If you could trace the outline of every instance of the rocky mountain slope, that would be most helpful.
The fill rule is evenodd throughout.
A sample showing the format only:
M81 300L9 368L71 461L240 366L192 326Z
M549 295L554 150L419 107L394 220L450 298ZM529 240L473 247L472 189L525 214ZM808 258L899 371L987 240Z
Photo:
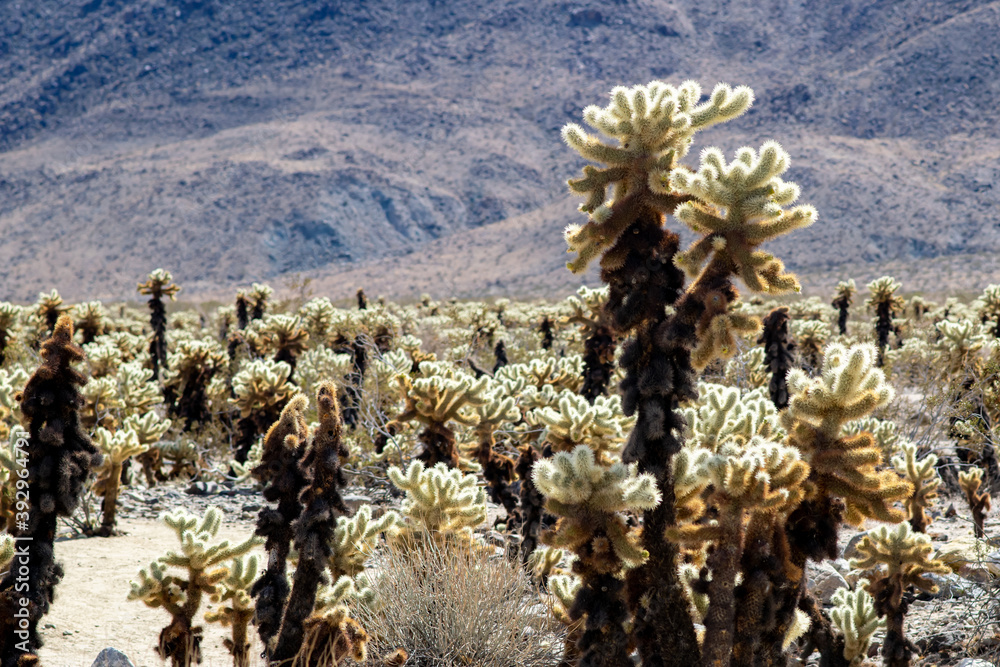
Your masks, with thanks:
M980 0L847 0L837 3L667 0L413 0L231 2L222 0L12 0L0 4L0 299L28 300L53 285L70 299L131 297L137 279L158 266L168 267L190 295L220 295L255 279L280 283L291 272L317 277L325 293L340 296L365 283L386 294L560 291L577 280L566 272L562 227L580 217L563 184L582 164L560 140L558 130L591 103L603 103L612 85L695 78L708 90L718 81L751 85L759 100L747 116L702 135L700 146L716 144L728 152L776 137L793 155L791 178L820 212L820 222L775 244L775 252L798 270L832 276L858 263L912 262L968 255L988 256L1000 249L998 100L1000 2ZM957 279L979 286L982 273L968 271Z

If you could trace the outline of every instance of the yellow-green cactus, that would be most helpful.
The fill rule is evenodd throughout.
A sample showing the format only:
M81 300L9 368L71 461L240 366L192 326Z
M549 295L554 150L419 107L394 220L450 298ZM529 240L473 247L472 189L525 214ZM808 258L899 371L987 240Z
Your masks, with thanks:
M81 393L85 401L85 406L81 413L81 422L86 426L92 428L100 425L111 429L118 423L117 416L118 410L123 407L119 395L119 387L115 377L92 378L81 389Z
M362 505L352 518L342 517L338 518L332 541L332 552L329 564L332 579L336 581L343 577L355 577L364 571L366 562L373 552L381 535L386 534L392 535L402 526L402 520L398 513L391 511L386 512L377 520L372 520L372 509L370 505Z
M239 410L242 417L247 417L254 412L272 408L283 403L299 390L287 380L291 370L287 363L261 359L248 362L233 378L233 389L235 397L232 401Z
M937 323L936 327L939 337L935 344L937 355L934 365L942 376L947 377L962 376L969 372L975 373L982 367L982 361L977 357L982 353L988 356L997 345L996 341L983 330L981 326L967 319L956 322L945 320Z
M926 511L937 496L937 490L942 482L935 469L939 458L931 452L918 461L917 456L917 445L910 443L903 443L900 448L902 452L900 456L892 458L892 464L901 475L910 482L914 489L913 493L905 502L909 521L914 531L924 533L930 521Z
M743 446L755 436L776 440L781 433L777 421L778 413L764 391L758 389L742 392L737 388L711 383L700 383L698 387L699 399L682 410L688 429L686 443L688 447L717 451L723 442L734 441Z
M792 330L800 354L812 369L817 369L821 366L822 352L829 338L829 327L824 321L810 320L803 321L791 319Z
M788 409L782 413L781 421L789 436L789 443L798 448L812 469L810 497L829 495L843 497L847 508L844 520L857 526L866 518L896 523L904 518L902 513L893 507L893 503L910 495L913 487L890 470L878 470L883 457L871 434L863 432L853 436L845 436L843 430L847 422L863 418L892 399L894 392L877 366L877 351L870 343L848 347L832 344L826 348L821 378L810 378L800 370L790 371L788 381L792 398Z
M620 573L624 569L640 565L648 555L638 544L636 534L627 527L621 512L650 509L661 499L651 475L637 473L636 466L617 463L609 466L600 464L589 446L581 445L569 452L560 452L535 464L532 476L534 484L545 497L548 510L561 517L557 526L544 540L548 545L573 550L578 556L579 567L574 566L575 571L602 574ZM593 546L593 552L587 547L593 540L607 540L610 549Z
M250 643L247 637L248 626L254 615L254 605L249 592L257 577L258 571L258 556L249 555L245 565L243 556L235 557L229 567L226 577L217 583L216 590L209 596L213 604L220 605L204 614L206 622L220 624L224 627L232 627L231 638L226 638L223 643L233 656L234 667L250 667Z
M0 572L5 572L12 561L15 553L15 542L13 536L6 534L0 534Z
M413 461L405 473L395 466L389 468L387 474L394 485L407 493L400 510L405 521L398 538L409 545L415 543L414 538L428 536L433 539L444 540L456 538L463 543L471 543L473 530L486 520L485 490L478 486L476 475L467 475L442 463L427 469L421 461Z
M752 347L729 360L726 364L724 371L724 376L727 384L745 389L767 388L770 378L767 367L764 362L765 352L762 347Z
M884 420L872 417L868 417L852 421L845 424L842 431L844 435L851 436L866 432L871 434L882 453L883 461L888 461L897 454L901 446L905 441L896 423L890 420Z
M585 444L593 450L600 465L610 465L620 450L625 437L625 430L633 425L634 419L627 418L622 411L619 397L598 396L592 405L581 395L565 392L558 400L558 408L544 407L533 410L525 416L529 424L544 426L543 439L551 444L553 451L570 451L579 445Z
M306 348L309 337L308 332L302 328L299 317L290 315L276 314L269 316L263 320L261 337L265 346L274 353L274 361L288 363L294 372L297 358Z
M991 495L987 489L982 489L982 485L985 471L977 467L973 467L959 473L959 485L966 498L972 513L976 538L985 538L984 524L986 515L991 508Z
M855 590L840 588L832 596L833 607L830 611L832 625L838 629L844 644L842 652L850 667L861 667L868 655L872 639L876 631L885 626L885 620L879 617L872 597L865 589L868 584L867 580L860 580Z
M578 392L582 385L583 359L578 355L570 355L565 357L546 356L540 359L533 359L526 364L510 364L498 370L495 376L496 380L506 384L523 379L529 384L539 389L551 384L556 388Z
M308 333L311 341L319 345L324 345L328 343L334 328L337 312L328 298L324 297L319 297L310 300L301 307L298 314L301 318L303 326Z
M123 465L129 458L144 453L149 449L149 445L140 442L136 433L128 428L124 428L113 433L99 426L94 435L94 440L104 457L102 464L97 470L98 481L95 486L95 494L103 496L102 509L102 524L98 533L104 536L115 535L117 499L119 491Z
M62 298L56 289L52 289L49 295L43 292L39 294L38 298L35 304L34 312L46 326L48 331L52 331L59 316L66 311L70 310L71 306L65 305Z
M83 345L90 371L91 377L97 378L117 374L119 366L122 362L122 352L109 338L102 337L98 340Z
M903 667L911 664L911 644L906 640L904 632L904 618L907 606L903 600L903 595L909 585L930 593L937 593L937 585L926 575L949 573L949 567L935 557L930 537L924 534L913 532L909 524L904 522L895 527L880 526L869 531L856 546L860 558L851 560L851 567L863 571L870 582L867 589L873 598L879 615L886 617L886 637L881 651L887 667Z
M763 243L791 231L811 225L816 220L816 210L810 206L798 206L786 211L784 207L795 201L799 194L799 187L778 177L789 168L789 155L774 141L763 143L759 153L745 146L739 150L734 161L728 165L719 149L707 149L702 155L700 168L696 174L682 168L671 171L668 184L670 191L690 194L698 199L680 204L674 215L703 237L686 251L677 255L675 263L690 275L697 275L711 255L731 268L751 290L776 295L801 289L794 275L784 273L784 265L771 254L757 249Z
M11 528L15 516L16 494L16 480L25 478L27 474L23 464L27 461L23 456L24 449L17 449L17 443L21 442L22 448L26 447L29 434L22 426L16 424L4 438L0 447L0 531L7 530Z
M157 477L160 472L162 457L160 449L157 445L162 437L169 429L172 422L168 419L161 419L154 411L149 411L140 417L137 413L127 417L123 423L123 429L133 432L136 436L140 444L147 446L147 450L138 456L138 460L142 463L147 482L150 487L155 485Z
M224 562L245 554L264 541L254 535L240 544L230 545L228 540L212 543L221 524L221 511L212 507L200 518L184 513L163 515L162 519L176 534L181 545L180 551L169 551L140 572L138 582L130 582L129 600L140 600L152 608L162 607L171 615L172 621L160 634L157 650L162 659L170 658L174 667L185 667L200 660L201 628L193 625L204 595L215 595L218 586L231 572ZM172 574L171 568L182 570L182 575Z
M879 354L879 363L880 367L889 341L889 334L893 328L893 320L905 307L905 299L896 295L896 291L901 287L900 283L890 276L883 276L866 285L871 295L866 303L870 310L874 310L876 315L875 327Z
M651 190L651 184L660 182L689 150L694 132L741 115L753 102L753 91L743 86L733 89L723 84L717 85L707 103L699 104L701 86L690 80L677 88L656 80L647 85L630 88L616 87L611 91L611 103L606 107L589 106L584 111L585 122L612 140L613 144L587 133L579 125L569 124L561 132L567 144L589 160L607 165L603 167L586 166L583 177L569 182L572 191L588 196L580 210L590 214L590 221L584 226L570 225L565 234L570 251L579 256L567 265L573 272L582 272L590 261L614 244L633 219L640 208L673 209L673 200ZM610 266L623 260L606 254L601 266ZM609 201L607 194L608 186L614 187Z
M72 309L75 320L75 329L82 335L82 343L85 344L92 342L95 338L103 333L105 328L105 315L103 305L100 301L92 301L75 305Z

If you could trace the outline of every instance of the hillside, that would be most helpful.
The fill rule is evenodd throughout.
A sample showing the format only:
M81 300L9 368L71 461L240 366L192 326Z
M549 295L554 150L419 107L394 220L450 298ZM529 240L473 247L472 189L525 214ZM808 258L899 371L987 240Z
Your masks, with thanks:
M579 216L563 183L581 164L559 138L559 128L620 83L696 78L708 89L718 81L753 86L759 101L748 115L702 136L699 147L714 143L727 150L777 137L794 158L790 175L822 216L816 225L774 245L776 253L803 273L834 277L845 263L906 265L929 260L962 264L963 255L987 256L1000 250L997 179L1000 168L1000 87L994 74L1000 57L1000 2L925 0L812 3L777 0L768 3L635 0L565 2L514 0L328 1L304 0L240 3L217 0L40 0L34 3L0 2L0 299L29 300L54 285L69 299L130 297L138 278L159 265L171 270L190 296L223 294L254 279L278 283L295 271L315 277L326 293L342 296L364 283L389 296L492 292L541 293L570 286L560 231ZM979 273L959 272L955 285L980 286L991 265Z

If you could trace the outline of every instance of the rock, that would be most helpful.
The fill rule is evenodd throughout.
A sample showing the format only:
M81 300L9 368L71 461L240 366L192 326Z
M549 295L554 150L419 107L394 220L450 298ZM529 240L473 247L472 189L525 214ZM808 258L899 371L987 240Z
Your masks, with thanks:
M944 514L944 518L952 518L957 516L958 514L956 509L954 503L951 503L946 510Z
M956 574L950 573L944 575L940 575L935 573L930 573L925 576L936 584L938 588L937 593L933 594L933 597L947 599L963 597L969 594L969 584Z
M251 513L258 512L261 508L260 504L249 503L251 504L244 504L241 511Z
M358 494L344 494L342 497L345 504L353 515L362 505L371 504L372 500L370 497Z
M214 482L195 482L186 489L186 493L197 496L205 496L217 494L219 491L219 485Z
M815 596L825 604L831 604L832 597L836 590L848 587L848 583L831 563L825 561L819 564L809 563L808 567L809 589Z
M841 556L844 559L849 560L854 558L858 558L860 554L857 550L857 544L867 535L867 531L863 531L853 536L845 547Z
M965 658L957 663L955 667L996 667L995 664L986 660L974 658Z
M997 565L990 563L966 563L958 570L958 575L966 579L979 583L987 583L992 581L997 575Z
M93 663L91 667L135 667L126 655L114 648L108 647L101 651Z

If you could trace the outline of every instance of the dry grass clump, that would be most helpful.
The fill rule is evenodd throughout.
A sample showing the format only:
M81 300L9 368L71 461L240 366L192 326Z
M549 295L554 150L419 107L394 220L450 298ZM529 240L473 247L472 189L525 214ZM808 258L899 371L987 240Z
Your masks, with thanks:
M415 548L393 548L387 551L372 584L376 592L377 607L359 609L356 614L360 623L369 632L369 665L383 665L381 657L402 648L409 654L408 667L445 667L474 665L478 667L550 667L557 664L563 648L563 638L559 624L552 620L545 605L539 603L539 592L523 569L515 562L480 549L440 544L428 539Z

